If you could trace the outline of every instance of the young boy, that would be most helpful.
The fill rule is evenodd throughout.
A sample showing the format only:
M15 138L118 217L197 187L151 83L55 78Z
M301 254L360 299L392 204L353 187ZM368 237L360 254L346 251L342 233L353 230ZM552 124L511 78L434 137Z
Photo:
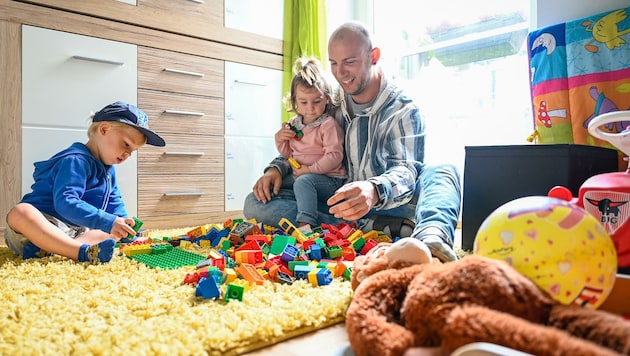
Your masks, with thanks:
M77 142L46 161L36 162L33 177L32 192L26 194L18 204L10 210L7 216L8 227L5 231L5 241L14 254L20 255L25 259L42 256L48 253L58 254L80 262L105 263L111 260L116 242L130 233L136 234L132 228L134 221L128 215L117 184L116 173L113 165L122 163L142 145L165 146L165 141L149 129L147 115L135 106L119 101L105 107L94 115L87 133L89 139L85 144Z

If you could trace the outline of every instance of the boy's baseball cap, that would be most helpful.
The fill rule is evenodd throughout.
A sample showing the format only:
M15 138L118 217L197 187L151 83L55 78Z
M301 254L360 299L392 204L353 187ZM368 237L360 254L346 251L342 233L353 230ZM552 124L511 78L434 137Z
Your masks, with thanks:
M135 106L121 101L108 105L96 113L92 120L93 122L112 121L124 123L135 128L144 134L147 138L146 143L149 145L162 147L166 145L164 139L149 129L148 120L148 116L141 110Z

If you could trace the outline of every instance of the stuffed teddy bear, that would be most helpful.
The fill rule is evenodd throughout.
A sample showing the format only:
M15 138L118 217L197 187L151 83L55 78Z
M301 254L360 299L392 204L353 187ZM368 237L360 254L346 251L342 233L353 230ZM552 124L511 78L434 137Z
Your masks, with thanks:
M366 255L355 258L351 279L354 295L346 316L346 325L350 343L355 355L401 355L421 347L438 348L442 353L449 354L464 345L477 342L491 343L534 355L630 355L630 323L619 316L603 311L563 305L555 301L532 282L505 262L476 255L468 255L458 261L443 263L431 258L428 248L417 239L407 238L392 244L379 244Z

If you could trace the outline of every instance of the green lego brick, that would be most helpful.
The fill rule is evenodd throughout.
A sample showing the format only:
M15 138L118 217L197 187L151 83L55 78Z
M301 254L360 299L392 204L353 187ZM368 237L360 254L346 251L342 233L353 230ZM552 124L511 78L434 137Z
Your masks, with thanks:
M130 256L129 257L147 265L154 268L172 269L179 268L186 266L195 266L202 260L206 259L206 257L198 254L177 248L173 248L169 251L158 254L142 254Z
M275 255L279 255L283 252L286 245L290 244L295 245L296 241L296 238L291 236L283 235L276 235L273 239L271 244L270 253L271 254Z
M134 222L134 226L132 227L136 233L137 233L142 226L143 225L143 221L136 217L133 217ZM135 237L135 233L134 235L130 234L128 234L127 238L133 240Z

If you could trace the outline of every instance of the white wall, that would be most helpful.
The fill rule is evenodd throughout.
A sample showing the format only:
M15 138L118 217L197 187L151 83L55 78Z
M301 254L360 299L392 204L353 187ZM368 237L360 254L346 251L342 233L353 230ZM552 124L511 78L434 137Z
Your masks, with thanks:
M533 0L532 5L531 22L532 30L546 26L600 13L607 11L625 7L630 7L630 0L598 0L594 1L580 0Z

